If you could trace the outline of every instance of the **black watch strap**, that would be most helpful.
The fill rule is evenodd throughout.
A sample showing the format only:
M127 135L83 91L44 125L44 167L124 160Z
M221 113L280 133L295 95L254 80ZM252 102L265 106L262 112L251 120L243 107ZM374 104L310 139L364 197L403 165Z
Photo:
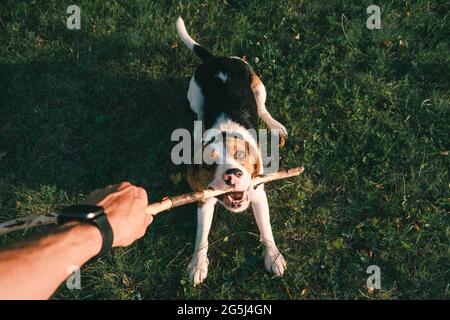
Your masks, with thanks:
M97 217L92 221L92 224L96 225L99 229L101 233L102 239L102 246L100 252L90 261L93 261L101 257L108 255L112 249L113 243L114 238L112 229L108 220L107 215L103 213Z
M63 224L67 222L73 221L77 221L87 223L96 226L99 230L101 234L102 238L102 246L100 252L93 258L89 261L91 262L103 256L107 255L111 251L114 239L113 231L109 222L107 216L104 212L102 207L98 206L88 205L83 204L79 205L75 205L63 208L58 212L58 224Z

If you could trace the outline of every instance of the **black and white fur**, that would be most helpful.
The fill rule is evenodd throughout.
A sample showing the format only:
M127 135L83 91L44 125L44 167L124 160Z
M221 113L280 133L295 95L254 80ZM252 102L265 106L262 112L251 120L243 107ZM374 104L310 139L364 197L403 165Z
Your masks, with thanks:
M272 117L265 107L266 91L262 82L252 89L252 69L245 61L237 57L215 57L190 37L186 30L184 22L180 17L177 21L176 25L179 36L189 49L195 52L203 61L191 78L187 95L192 110L196 113L198 120L203 121L205 129L215 128L223 132L240 134L247 142L258 150L257 141L247 130L258 128L258 117L262 119L270 129L276 129L281 136L287 136L286 128ZM250 187L251 175L231 157L226 156L225 163L217 166L213 182L209 185L216 189L227 188L222 177L226 169L232 167L238 168L244 171L244 178L240 187L246 196L242 204L238 209L225 206L229 210L239 212L251 206L260 232L260 240L265 246L265 266L268 271L280 276L285 272L286 263L275 243L270 222L269 209L266 193L262 184L255 189ZM189 276L194 285L201 283L207 277L209 261L207 257L208 243L208 236L212 222L215 204L219 201L216 197L207 199L205 203L198 206L197 213L198 223L194 254L188 268ZM217 142L216 148L220 149L224 147Z

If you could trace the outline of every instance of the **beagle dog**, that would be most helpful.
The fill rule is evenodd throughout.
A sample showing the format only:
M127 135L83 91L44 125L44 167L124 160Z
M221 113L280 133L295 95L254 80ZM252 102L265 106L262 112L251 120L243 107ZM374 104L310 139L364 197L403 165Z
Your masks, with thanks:
M211 226L215 206L218 202L231 212L240 212L251 206L260 232L260 240L265 246L264 258L265 268L276 275L282 276L286 268L286 263L275 243L271 228L267 196L262 184L255 188L251 186L251 178L263 172L262 158L256 135L251 133L256 131L258 124L258 117L262 119L270 129L276 130L282 140L287 136L286 128L272 117L265 107L266 93L264 85L247 62L237 57L216 57L191 38L187 32L183 21L180 16L176 23L177 32L186 46L202 59L203 63L197 68L190 81L187 97L191 108L197 115L198 120L202 121L205 130L202 154L205 163L190 166L187 173L188 183L195 192L209 188L220 190L233 188L235 192L227 193L220 197L212 197L198 204L197 213L198 220L194 254L188 266L189 279L196 285L204 281L207 276L209 260L207 256L208 246L208 236Z

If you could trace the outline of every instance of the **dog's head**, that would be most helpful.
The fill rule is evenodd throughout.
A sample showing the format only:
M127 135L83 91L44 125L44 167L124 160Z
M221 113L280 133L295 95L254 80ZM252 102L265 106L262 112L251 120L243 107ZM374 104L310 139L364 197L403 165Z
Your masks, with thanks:
M210 187L217 190L224 190L234 189L234 192L228 193L218 197L219 202L227 209L233 212L239 212L247 209L250 203L249 195L251 186L251 179L261 173L262 169L262 165L261 156L257 145L254 139L248 135L237 133L222 133L205 137L203 151L203 164L196 167L188 174L188 180L191 186L195 190L200 190L206 187Z

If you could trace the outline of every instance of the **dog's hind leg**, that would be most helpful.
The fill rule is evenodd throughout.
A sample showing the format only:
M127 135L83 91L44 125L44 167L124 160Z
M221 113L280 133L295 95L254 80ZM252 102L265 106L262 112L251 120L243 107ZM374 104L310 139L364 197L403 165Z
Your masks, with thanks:
M208 273L208 267L209 261L207 257L208 245L208 235L211 227L215 205L218 199L214 198L208 198L205 203L198 205L197 214L197 229L194 253L188 267L189 277L194 286L204 281Z
M201 88L198 84L195 78L195 75L193 75L190 81L187 97L190 103L191 110L197 114L197 120L201 121L203 120L203 116L204 98Z
M254 94L257 105L258 115L265 123L269 129L276 130L280 137L280 145L282 146L284 143L284 139L287 137L288 133L284 125L283 125L272 117L270 113L267 110L265 104L267 93L266 95L266 90L264 85L258 76L252 71L252 80L251 84L252 90Z

